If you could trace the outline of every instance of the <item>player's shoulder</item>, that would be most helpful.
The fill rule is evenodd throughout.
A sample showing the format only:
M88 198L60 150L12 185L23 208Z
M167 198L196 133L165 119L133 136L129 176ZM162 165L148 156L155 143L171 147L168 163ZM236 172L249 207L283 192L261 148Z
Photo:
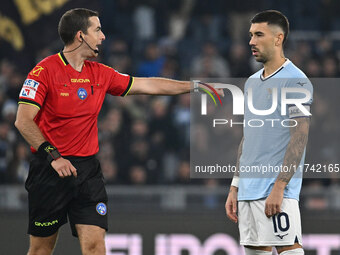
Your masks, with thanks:
M248 79L256 78L260 78L262 73L263 73L264 68L262 68L255 73L251 75Z
M261 76L261 75L263 72L263 68L261 69L255 73L248 77L248 78L245 83L245 89L247 89L247 88L250 84L254 84L259 82L261 79L260 80Z
M306 78L307 80L307 77L305 73L300 69L292 62L290 60L286 60L289 61L283 70L282 70L284 75L288 77L286 78Z
M288 87L298 87L298 88L302 87L311 91L313 90L313 86L311 82L308 78L305 73L294 64L291 62L289 62L285 68L283 75L286 77L284 78L289 78L285 85Z

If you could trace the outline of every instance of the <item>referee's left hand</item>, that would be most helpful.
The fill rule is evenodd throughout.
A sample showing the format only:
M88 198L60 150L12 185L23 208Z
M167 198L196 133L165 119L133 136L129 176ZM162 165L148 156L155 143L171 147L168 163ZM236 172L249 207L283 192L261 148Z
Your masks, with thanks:
M77 177L77 172L76 168L72 165L70 161L64 158L60 157L60 158L51 162L51 165L61 178L67 177L73 175L75 176L73 177Z
M225 96L223 88L216 88L216 86L221 85L225 85L221 83L211 83L212 87L214 87L215 91L216 89L217 94L221 96L222 97L224 97ZM211 92L212 92L209 88L208 90Z

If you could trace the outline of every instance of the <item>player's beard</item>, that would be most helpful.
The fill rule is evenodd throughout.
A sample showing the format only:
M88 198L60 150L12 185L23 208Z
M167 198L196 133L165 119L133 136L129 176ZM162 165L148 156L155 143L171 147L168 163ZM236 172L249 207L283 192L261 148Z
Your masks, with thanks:
M255 60L258 62L263 63L263 64L267 62L268 58L267 60L267 54L263 52L262 52L256 47L251 47L252 52L254 50L255 50L257 54L255 55L254 56Z
M260 63L265 64L269 61L275 56L275 52L274 49L272 49L267 47L263 49L264 50L260 52L258 49L256 49L258 53L257 58L255 56L255 60Z
M256 61L261 63L264 64L268 61L268 60L265 54L261 54L260 51L257 57L255 57L255 59Z

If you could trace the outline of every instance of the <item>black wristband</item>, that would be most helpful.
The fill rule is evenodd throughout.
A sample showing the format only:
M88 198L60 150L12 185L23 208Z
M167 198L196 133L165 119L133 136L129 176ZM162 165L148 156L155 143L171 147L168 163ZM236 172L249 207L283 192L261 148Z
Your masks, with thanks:
M40 145L38 149L38 153L41 157L46 158L49 163L50 163L54 160L55 160L61 157L61 155L55 146L51 145L50 143L46 141Z

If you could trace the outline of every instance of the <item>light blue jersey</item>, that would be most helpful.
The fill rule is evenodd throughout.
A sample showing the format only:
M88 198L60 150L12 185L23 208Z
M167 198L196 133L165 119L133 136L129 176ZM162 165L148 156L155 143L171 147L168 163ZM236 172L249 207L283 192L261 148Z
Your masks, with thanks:
M271 75L265 78L262 77L263 69L253 75L246 81L244 91L245 98L244 131L244 139L240 161L240 177L238 193L238 200L255 200L267 197L270 193L283 162L284 157L290 138L290 125L294 125L294 118L307 117L300 109L294 105L288 105L284 108L282 104L281 99L286 89L297 88L303 88L306 93L296 92L286 93L285 98L292 99L304 99L309 90L311 99L305 102L304 106L310 113L310 106L312 102L313 87L311 83L303 72L287 59L285 63L275 72ZM284 192L284 197L298 200L302 182L302 173L305 157L304 151L298 170L288 184ZM253 114L254 110L266 110L273 109L273 112L266 115ZM252 102L249 103L247 99L252 91ZM277 108L273 107L273 101L277 101ZM277 100L273 100L275 92L277 95ZM286 110L286 115L282 115L282 110Z

